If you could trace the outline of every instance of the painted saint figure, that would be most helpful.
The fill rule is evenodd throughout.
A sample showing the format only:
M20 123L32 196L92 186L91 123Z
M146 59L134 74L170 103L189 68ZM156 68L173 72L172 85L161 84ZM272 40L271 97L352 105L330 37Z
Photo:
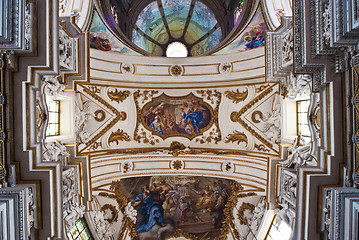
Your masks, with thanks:
M154 225L158 224L163 227L163 217L164 211L162 206L162 202L160 199L160 194L156 191L150 191L148 184L143 188L143 192L137 195L135 199L133 204L135 208L139 206L138 212L142 215L142 219L139 226L136 231L138 233L147 232L151 230Z
M204 108L200 106L197 102L193 102L192 100L191 105L191 112L190 110L187 114L184 110L183 113L182 118L183 118L188 127L185 129L190 133L195 133L199 131L200 129L199 125L200 123L203 119L204 118L202 110L206 110Z

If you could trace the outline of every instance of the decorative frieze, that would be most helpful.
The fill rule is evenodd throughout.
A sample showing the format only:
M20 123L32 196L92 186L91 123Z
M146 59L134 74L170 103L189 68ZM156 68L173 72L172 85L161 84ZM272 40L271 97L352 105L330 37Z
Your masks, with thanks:
M42 81L44 85L43 88L44 89L43 92L48 95L56 98L65 88L65 86L64 85L59 82L61 82L61 78L60 76L48 75L43 77Z
M66 160L70 155L67 151L65 146L63 145L58 141L48 141L50 142L45 142L43 152L43 157L44 161L54 161L52 162L60 161L64 163L66 162Z

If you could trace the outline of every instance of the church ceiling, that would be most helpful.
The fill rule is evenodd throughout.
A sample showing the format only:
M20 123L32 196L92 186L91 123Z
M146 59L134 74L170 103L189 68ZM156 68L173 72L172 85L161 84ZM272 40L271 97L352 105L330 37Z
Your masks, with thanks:
M280 109L277 94L278 88L276 84L260 83L259 84L239 86L235 88L207 89L179 90L159 90L155 89L141 90L128 89L104 85L84 84L78 86L76 125L78 140L78 152L82 154L96 152L125 151L148 148L168 148L172 142L179 142L192 148L221 149L231 151L240 151L274 155L278 154L279 148L278 144L280 137Z
M236 9L228 12L224 16L218 17L223 13L220 11L215 14L212 9L200 1L183 1L168 0L164 1L154 1L143 7L133 23L127 23L131 30L120 30L119 26L123 23L118 20L120 12L116 7L115 2L112 6L111 16L103 16L100 14L111 14L99 12L95 10L92 19L90 30L90 36L91 48L97 49L103 51L110 51L132 55L141 55L166 56L166 50L169 45L174 42L179 42L185 46L190 56L194 56L206 54L227 54L232 52L250 50L264 45L264 32L267 28L260 5L257 1L240 1L235 5ZM115 27L112 25L120 25ZM124 33L120 31L130 32Z
M133 239L218 239L236 239L245 238L250 239L258 230L259 225L256 219L261 219L259 215L255 220L252 216L259 212L264 212L265 206L264 198L254 190L249 187L243 186L232 180L198 176L170 175L166 176L150 176L134 178L127 178L96 189L97 194L94 200L94 205L104 211L111 222L108 235L112 235L116 239L125 239L129 237ZM149 189L157 189L157 195L153 195L153 199L165 197L163 206L151 205L164 213L156 220L162 222L161 226L154 221L144 221L141 214L137 214L131 202L135 203L148 194L152 194ZM150 217L154 212L148 212ZM250 231L247 226L252 227Z
M265 82L265 52L263 46L265 26L261 10L257 2L253 6L253 11L245 13L248 18L246 24L237 19L237 24L247 26L235 41L218 55L178 58L149 57L122 39L105 23L99 9L95 9L89 27L89 49L84 49L83 42L65 45L68 49L76 47L71 53L78 56L67 76L63 69L61 77L54 76L42 79L39 88L35 89L38 99L38 125L44 126L42 109L46 113L46 104L42 105L45 97L73 99L75 139L58 142L46 141L43 155L47 162L60 156L63 161L65 180L80 174L74 181L80 182L78 188L68 190L66 181L62 183L66 196L72 196L72 192L82 192L77 196L76 205L88 204L88 212L84 215L97 238L130 239L229 239L251 239L258 229L266 209L269 179L269 159L279 157L281 132L280 126L281 114L278 84ZM192 19L195 23L189 21L184 38L193 44L218 24L218 20L201 1L195 1ZM155 24L163 20L159 10L145 9L136 24L141 31L164 42L171 41L165 26ZM180 23L188 16L189 8L176 3L189 3L189 1L164 1L163 9L173 35L185 31ZM198 51L202 53L218 45L225 30L218 27ZM76 66L86 68L78 78L70 77ZM71 228L71 215L66 213L66 231ZM71 34L60 32L66 43L72 39ZM71 198L64 198L64 211L68 210ZM86 61L80 61L80 53L86 53ZM40 140L43 129L39 128L36 132ZM150 212L158 210L162 214L156 215ZM167 7L172 4L177 10L172 10ZM66 61L66 53L62 53L62 60ZM158 6L158 1L149 6ZM50 88L51 94L43 90Z

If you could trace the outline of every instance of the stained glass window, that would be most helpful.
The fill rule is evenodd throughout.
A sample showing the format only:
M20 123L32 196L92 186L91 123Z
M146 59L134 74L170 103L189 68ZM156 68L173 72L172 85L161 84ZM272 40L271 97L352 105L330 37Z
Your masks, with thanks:
M47 100L48 112L48 124L46 132L46 136L55 136L60 134L60 101L56 100L49 100L48 102Z
M81 218L75 223L71 230L67 235L70 240L92 240L93 238L90 232L87 224L84 218Z
M278 217L274 217L274 218L271 225L265 240L289 240L292 232L292 230L288 224L287 224L279 218Z
M111 11L114 19L117 24L118 24L118 12L114 6L111 6Z
M234 22L233 20L234 25L238 23L242 12L243 4L244 0L240 0L240 2L238 6L234 11Z
M310 134L308 122L308 110L310 102L310 100L300 100L302 101L297 101L297 134L301 134L304 137L310 137Z

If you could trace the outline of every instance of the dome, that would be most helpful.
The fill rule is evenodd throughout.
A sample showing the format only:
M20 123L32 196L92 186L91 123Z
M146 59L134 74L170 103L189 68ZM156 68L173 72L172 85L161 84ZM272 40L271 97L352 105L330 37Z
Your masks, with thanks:
M246 20L253 10L252 7L253 1L244 1L246 0L233 1L227 5L225 0L209 0L205 1L193 0L168 0L146 1L132 0L134 1L116 0L98 0L98 4L99 14L113 33L129 46L144 55L165 56L169 46L175 42L179 46L185 46L186 50L187 56L207 55L220 49L236 37L240 31L246 24Z

